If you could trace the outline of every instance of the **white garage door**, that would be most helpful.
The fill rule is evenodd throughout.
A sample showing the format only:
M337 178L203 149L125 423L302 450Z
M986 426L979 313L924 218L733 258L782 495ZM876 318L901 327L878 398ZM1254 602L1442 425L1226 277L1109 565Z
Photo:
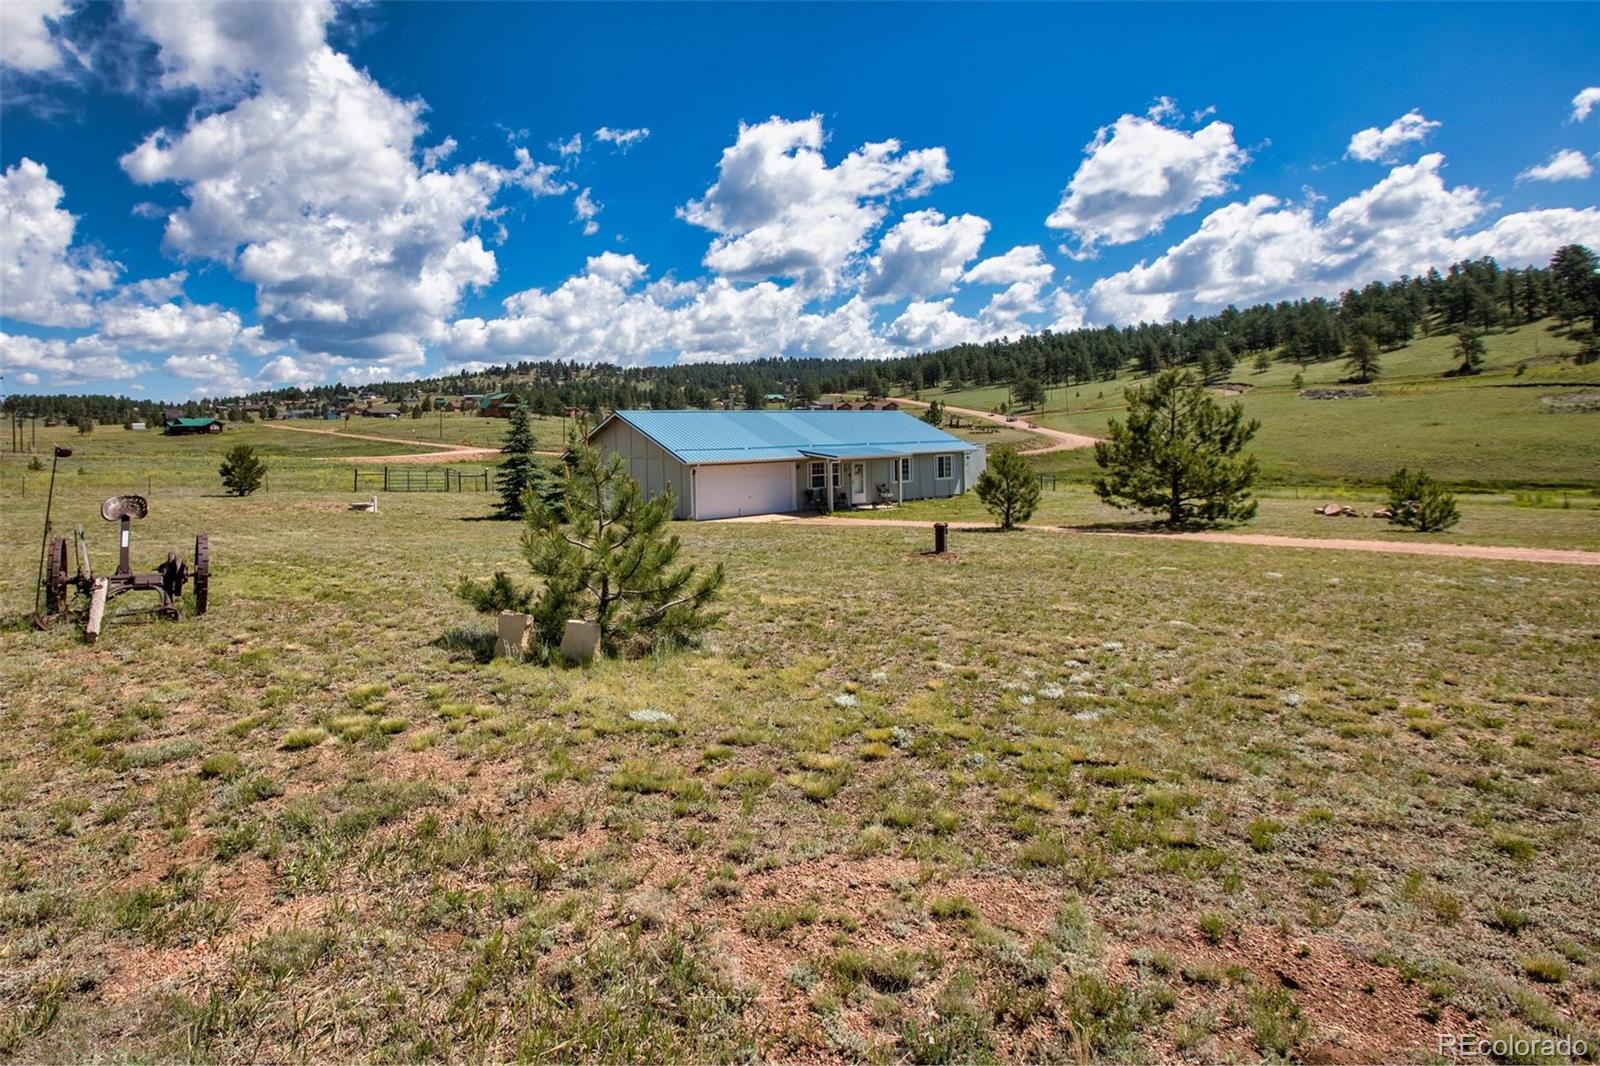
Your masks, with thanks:
M794 511L795 477L793 465L787 462L701 466L695 472L695 518L706 519Z

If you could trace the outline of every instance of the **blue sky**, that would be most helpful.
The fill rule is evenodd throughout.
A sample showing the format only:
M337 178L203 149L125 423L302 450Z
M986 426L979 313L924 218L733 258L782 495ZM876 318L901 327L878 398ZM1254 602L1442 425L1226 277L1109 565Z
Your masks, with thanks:
M681 5L84 3L32 0L0 7L0 210L0 364L8 391L95 390L180 399L285 383L396 379L522 359L562 358L630 364L790 355L886 356L1031 330L1158 319L1322 292L1487 253L1512 266L1544 261L1562 242L1600 243L1596 169L1600 157L1600 10L1592 5Z

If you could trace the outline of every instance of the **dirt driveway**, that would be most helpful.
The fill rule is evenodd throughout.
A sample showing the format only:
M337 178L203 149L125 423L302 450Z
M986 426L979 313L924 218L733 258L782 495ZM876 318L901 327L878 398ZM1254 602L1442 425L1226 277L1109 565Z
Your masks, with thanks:
M317 434L346 439L357 439L404 445L425 450L413 453L394 455L325 457L327 461L400 464L419 464L484 461L496 459L502 454L499 448L457 445L334 430L319 429L264 421L266 428L297 432ZM539 451L534 454L557 456L562 453L555 451Z
M1209 542L1240 545L1410 555L1547 564L1600 566L1600 551L1461 544L1304 537L1267 534L1202 531L1184 532L1090 530L1074 527L1030 524L1020 528L1032 531L1095 537L1115 537ZM934 521L901 519L859 519L837 516L760 515L716 520L727 523L802 522L807 524L844 527L932 528ZM955 526L955 533L963 529L992 531L994 527L969 524Z
M946 404L944 408L945 412L986 420L1008 428L1015 428L1049 439L1052 443L1046 446L1020 450L1021 455L1039 455L1061 451L1092 447L1099 439L1092 436L1071 433L1043 427L1018 417L1017 421L1009 422L1006 416ZM929 406L928 402L904 398L894 398L894 402L924 408Z

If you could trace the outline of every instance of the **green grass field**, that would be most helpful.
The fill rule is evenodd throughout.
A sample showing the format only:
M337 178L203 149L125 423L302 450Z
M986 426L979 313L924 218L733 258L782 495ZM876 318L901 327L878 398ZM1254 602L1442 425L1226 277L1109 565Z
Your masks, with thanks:
M40 470L29 470L31 455L0 452L0 493L42 499L49 476L50 448L57 444L72 449L73 457L59 461L58 485L80 484L106 495L121 492L142 492L155 499L167 494L189 495L222 491L218 468L226 451L241 443L255 448L268 466L267 494L282 491L344 491L352 487L351 465L367 470L380 470L386 459L429 451L429 442L395 443L280 428L291 425L317 429L334 427L332 423L232 423L223 434L169 437L155 431L128 431L116 426L99 426L86 435L66 426L37 429ZM350 431L400 437L394 430L404 421L366 420L364 425L352 424ZM467 473L480 473L492 463L477 460L447 465ZM504 434L504 422L483 419L494 424ZM352 464L354 457L370 457L370 461Z
M168 624L119 613L93 648L68 624L37 633L18 614L31 599L38 500L0 486L0 694L0 1057L25 1060L537 1059L558 1061L808 1059L867 1061L1433 1059L1437 1033L1600 1035L1600 940L1592 920L1600 838L1600 571L1023 533L958 533L955 558L925 559L922 530L679 524L690 558L728 564L727 614L703 650L575 670L483 661L488 631L449 591L460 576L517 567L517 526L485 520L474 495L386 495L379 515L349 513L339 492L275 491L238 501L192 490L158 494L133 543L141 570L203 528L213 539L211 614ZM65 479L57 522L85 521L102 564L112 550L111 526L90 517L106 487L95 472Z
M508 428L506 419L482 418L470 413L442 413L415 418L375 419L355 417L346 422L308 422L302 424L315 428L326 428L345 432L407 439L426 444L466 445L476 447L498 447L502 445ZM534 416L529 420L537 448L551 450L564 448L568 432L574 428L574 422L557 417Z
M1463 520L1443 534L1422 535L1379 519L1319 516L1313 509L1328 502L1350 506L1365 515L1385 505L1383 494L1357 490L1273 489L1258 494L1259 513L1252 521L1225 527L1237 531L1307 537L1374 540L1408 543L1446 543L1600 550L1600 493L1551 491L1507 494L1470 494L1457 498ZM1090 528L1128 526L1150 519L1146 513L1115 509L1101 502L1087 487L1062 481L1057 489L1045 489L1032 524ZM949 499L916 501L878 511L852 512L853 517L881 520L906 519L992 525L995 521L975 494L971 493Z
M29 624L47 472L0 454L0 1059L22 1060L1040 1061L1436 1061L1440 1034L1575 1036L1600 1061L1600 936L1593 922L1600 833L1600 568L990 530L974 494L875 513L958 522L951 556L926 557L927 530L877 526L675 524L692 562L727 564L726 616L699 650L573 669L489 660L493 630L451 593L462 576L523 571L516 524L488 520L493 494L383 493L378 514L349 512L351 470L437 445L438 418L303 424L335 435L237 423L219 438L41 428L39 445L65 444L53 516L59 533L83 523L101 569L115 558L115 528L97 518L104 496L145 491L153 510L132 532L136 570L212 536L211 613L166 624L120 599L96 647L68 620L42 633ZM1539 329L1490 337L1491 372L1466 381L1439 379L1442 339L1393 354L1373 399L1303 401L1283 365L1243 379L1268 479L1251 532L1600 550L1596 415L1542 415L1537 397L1578 375ZM1314 517L1325 501L1371 510L1390 466L1422 463L1444 480L1493 488L1462 495L1460 526L1426 539L1376 520ZM1093 456L1076 450L1034 460L1061 477L1033 521L1072 527L1136 522L1092 497ZM1123 381L1085 386L1040 422L1093 432L1119 409ZM270 467L267 489L244 500L220 496L220 454L238 442L257 446ZM445 442L494 447L505 423L446 418ZM1009 426L973 440L1027 445L1037 439ZM558 446L563 425L535 419L540 445ZM961 406L992 407L992 390L950 396Z
M1237 399L1263 426L1252 444L1267 483L1378 485L1399 465L1423 466L1440 479L1459 486L1490 488L1545 487L1592 488L1600 478L1600 412L1549 414L1541 397L1567 392L1584 381L1600 390L1600 369L1576 366L1569 357L1576 347L1544 322L1485 337L1488 351L1483 374L1461 380L1441 376L1455 365L1449 336L1424 337L1406 348L1383 355L1383 374L1370 388L1377 395L1359 399L1319 400L1301 398L1291 382L1298 372L1308 387L1336 385L1346 374L1342 359L1302 368L1279 361L1260 374L1245 359L1228 378L1247 387ZM1118 380L1050 390L1045 408L1027 417L1051 428L1102 436L1109 418L1123 415L1123 389L1139 380L1126 374ZM922 397L989 411L1007 398L1006 387L961 390L925 390ZM1080 480L1092 475L1089 456L1051 457L1041 460L1046 468Z

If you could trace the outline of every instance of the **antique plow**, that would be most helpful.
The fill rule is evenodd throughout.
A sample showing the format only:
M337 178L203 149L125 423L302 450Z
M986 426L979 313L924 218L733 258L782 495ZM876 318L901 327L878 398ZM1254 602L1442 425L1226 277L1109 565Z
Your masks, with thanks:
M119 563L113 574L97 577L93 570L82 525L76 529L76 575L68 576L68 548L65 537L50 539L46 555L44 583L46 609L39 622L46 625L65 612L70 591L75 588L91 599L84 631L91 642L96 640L103 624L106 605L110 600L129 592L153 591L160 596L159 615L176 621L184 585L193 580L196 615L203 615L207 609L210 569L209 542L207 534L196 535L193 569L173 552L151 573L133 573L130 562L130 527L133 520L146 518L149 508L145 497L131 494L111 497L102 504L101 517L120 524Z

